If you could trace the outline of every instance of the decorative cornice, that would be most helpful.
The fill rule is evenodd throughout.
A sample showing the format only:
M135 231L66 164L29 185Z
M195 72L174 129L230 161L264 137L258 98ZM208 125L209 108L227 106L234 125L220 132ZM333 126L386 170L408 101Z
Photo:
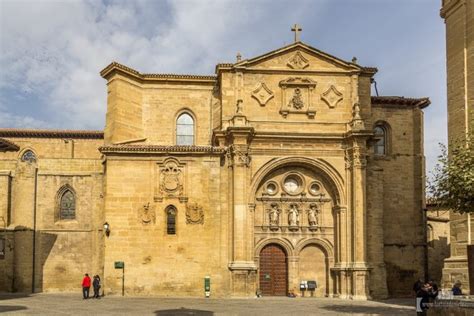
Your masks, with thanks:
M440 16L444 19L452 12L453 8L457 5L459 5L458 8L462 5L465 4L465 0L443 0L442 3L442 7L440 10Z
M117 145L103 146L99 148L99 151L104 154L122 153L151 154L210 154L221 155L226 152L226 148L221 147L209 146L199 146L177 145L172 146L156 145L131 145L125 144L123 145Z
M298 48L303 50L323 57L335 63L343 66L350 70L359 72L363 74L370 75L375 74L378 70L374 67L363 67L355 63L346 61L317 49L302 42L299 41L286 46L285 46L256 57L249 59L243 60L239 62L234 64L228 63L221 63L216 66L216 73L218 73L222 70L231 70L235 68L246 68L250 66L263 60L271 58L273 56L282 54L292 50ZM287 71L296 71L291 69L290 69Z
M111 74L115 72L120 72L136 79L139 81L157 81L168 82L191 81L196 83L215 84L216 80L216 76L208 75L170 74L153 74L141 73L131 68L116 62L112 62L101 71L100 74L104 79L108 79Z
M0 152L13 151L17 151L21 148L19 146L12 142L8 140L1 138L0 139Z
M377 105L381 105L388 106L393 105L398 106L402 105L403 106L409 106L418 107L422 109L430 105L431 103L430 99L426 97L424 98L408 98L396 96L371 96L371 103Z
M35 138L66 138L89 139L103 139L104 135L103 131L85 130L54 130L32 129L11 129L7 128L5 129L0 129L0 137Z

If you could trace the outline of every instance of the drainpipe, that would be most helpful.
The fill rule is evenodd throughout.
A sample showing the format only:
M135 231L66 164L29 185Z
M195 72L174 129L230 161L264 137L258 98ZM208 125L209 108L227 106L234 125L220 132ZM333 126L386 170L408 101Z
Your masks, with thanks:
M424 240L423 244L424 252L424 281L428 281L430 277L429 274L429 257L428 250L429 252L428 245L427 224L427 208L423 208L422 210L423 216L423 230Z
M36 208L37 204L37 196L38 174L38 167L35 167L34 188L34 195L33 216L33 237L32 241L33 245L32 254L32 293L35 293L35 276L36 248L36 228L37 216L36 218L37 212Z

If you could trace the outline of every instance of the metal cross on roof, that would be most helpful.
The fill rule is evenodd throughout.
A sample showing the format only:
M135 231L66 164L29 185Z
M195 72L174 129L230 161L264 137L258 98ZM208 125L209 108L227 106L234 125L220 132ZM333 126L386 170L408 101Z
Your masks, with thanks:
M300 37L299 39L300 34L299 34L302 30L301 26L297 25L299 24L293 24L295 25L291 28L291 32L292 30L295 34L294 37L294 41L296 42L300 41Z

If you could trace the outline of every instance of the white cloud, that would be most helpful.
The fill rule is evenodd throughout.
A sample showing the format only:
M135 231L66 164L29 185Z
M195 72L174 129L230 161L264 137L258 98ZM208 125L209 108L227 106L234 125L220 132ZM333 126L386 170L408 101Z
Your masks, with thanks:
M233 61L238 50L246 59L291 42L290 25L296 22L303 23L303 40L310 39L308 43L317 47L324 41L329 51L339 51L349 56L357 49L363 54L359 60L375 58L380 71L377 77L381 93L411 96L430 96L434 103L426 110L425 148L429 166L433 165L437 152L437 143L445 140L445 91L439 88L445 86L439 65L443 60L444 47L429 47L431 38L410 37L413 31L403 27L403 19L390 12L389 23L380 28L367 27L374 23L378 25L379 20L367 21L358 19L354 25L344 15L347 3L328 1L261 1L157 1L149 0L127 1L102 1L2 0L0 7L0 89L33 95L39 104L30 104L30 111L16 111L15 100L4 95L0 100L0 126L101 129L104 125L106 106L106 83L99 75L100 70L114 60L125 64L142 72L212 74L215 63ZM384 15L383 7L364 3L376 12L369 20ZM356 37L357 41L346 42L339 40L340 36ZM405 34L397 39L396 50L392 46L393 34ZM436 16L440 29L444 27L441 20ZM411 11L407 7L402 15ZM381 39L374 41L371 36Z

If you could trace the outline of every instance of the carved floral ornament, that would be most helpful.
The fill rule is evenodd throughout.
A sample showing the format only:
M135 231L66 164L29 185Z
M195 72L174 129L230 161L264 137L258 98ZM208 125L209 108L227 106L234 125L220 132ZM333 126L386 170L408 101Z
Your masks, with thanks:
M256 99L259 102L260 106L265 106L268 101L271 100L274 96L273 92L267 87L265 83L260 83L256 89L252 92L252 97Z
M249 166L251 161L251 157L246 146L240 146L230 145L226 153L226 158L227 158L229 162L229 166L238 165L243 165L247 167Z
M295 69L303 69L309 66L309 63L307 59L298 51L288 60L287 64L290 68Z
M338 103L343 100L343 96L341 92L339 92L335 86L331 85L323 94L322 92L321 98L329 107L330 108L335 108Z
M196 203L190 203L186 205L186 220L187 224L203 224L204 222L204 214L202 206Z

